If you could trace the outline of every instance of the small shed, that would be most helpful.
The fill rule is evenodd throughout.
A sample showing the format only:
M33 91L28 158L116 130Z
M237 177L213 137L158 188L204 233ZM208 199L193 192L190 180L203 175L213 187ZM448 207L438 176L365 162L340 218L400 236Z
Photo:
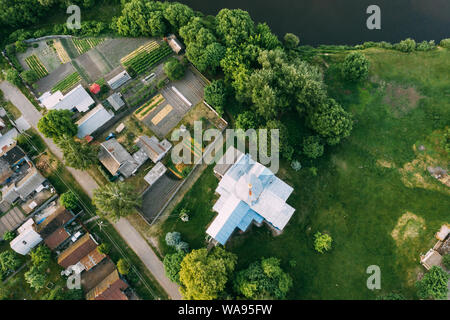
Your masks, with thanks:
M90 89L89 87L91 93L96 94L98 94L101 90L100 84L99 86L97 83L93 83L90 87Z
M436 250L432 249L430 249L425 255L421 256L421 264L428 270L430 269L434 266L441 266L442 264L442 257Z
M151 186L162 176L164 175L167 170L167 168L160 162L158 162L147 174L144 178L145 181Z
M108 103L113 107L115 111L117 111L122 107L126 104L125 103L122 98L122 95L119 93L113 93L112 95L107 98Z

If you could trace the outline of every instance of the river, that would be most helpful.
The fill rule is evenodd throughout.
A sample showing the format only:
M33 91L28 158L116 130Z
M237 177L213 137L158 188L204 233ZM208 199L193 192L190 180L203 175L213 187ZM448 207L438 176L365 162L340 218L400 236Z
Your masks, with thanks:
M273 31L281 37L287 32L298 34L301 44L315 45L322 44L347 44L352 45L361 43L365 41L382 41L397 42L408 37L414 38L416 41L429 40L439 41L443 38L450 38L450 0L176 0L206 14L216 14L221 8L240 8L249 12L255 22L267 22ZM380 6L381 12L381 30L369 30L366 26L366 21L369 16L366 12L367 7L372 4Z

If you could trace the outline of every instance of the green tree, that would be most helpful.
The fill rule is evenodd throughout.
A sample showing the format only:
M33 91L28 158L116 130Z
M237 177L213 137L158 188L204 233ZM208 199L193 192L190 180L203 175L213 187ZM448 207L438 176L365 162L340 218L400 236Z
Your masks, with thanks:
M208 300L217 299L224 289L230 275L235 267L237 259L236 255L221 248L217 247L208 252L206 248L195 250L186 255L181 263L179 274L180 281L182 286L181 291L184 299L191 300Z
M97 251L102 254L108 255L110 253L110 249L111 249L109 244L107 243L103 243L101 244L97 247Z
M224 81L222 80L214 80L208 85L204 88L204 98L206 102L212 106L217 108L222 111L226 103L228 94L228 91Z
M185 74L185 67L179 60L175 58L170 58L164 65L164 71L168 78L173 81L179 80L183 78Z
M400 41L398 44L394 45L394 48L400 51L405 52L412 52L416 50L416 44L415 40L408 38L407 39Z
M120 274L125 275L127 275L130 271L131 266L130 265L127 261L121 258L117 263L117 268Z
M163 14L165 19L169 22L172 27L174 31L178 32L180 28L188 23L194 16L194 11L189 7L181 3L175 2L176 3L171 3L164 9Z
M247 299L285 299L287 294L293 283L292 279L280 266L280 260L272 257L252 263L248 268L237 273L237 275L234 281L234 288L237 293Z
M289 135L287 127L279 120L271 120L267 122L266 127L268 131L268 143L271 143L271 130L278 130L279 146L279 151L282 156L287 160L291 160L294 153L294 149L289 141Z
M437 266L433 266L424 276L420 281L416 282L417 293L420 299L428 299L443 300L447 298L448 290L448 285L449 275L442 268Z
M321 232L317 232L314 236L314 244L315 250L319 252L320 253L324 253L325 251L329 251L331 248L332 243L332 239L330 235L326 234L322 234Z
M67 191L61 195L59 201L62 206L69 210L73 210L77 208L78 208L79 204L78 198L74 192L72 191Z
M310 158L315 159L323 155L324 150L324 146L320 143L320 137L316 136L308 136L310 137L306 137L303 141L303 154Z
M219 11L216 17L216 23L217 25L216 30L219 35L223 38L225 42L228 47L235 46L248 41L250 37L254 35L255 31L255 25L249 14L245 11L240 9L223 9Z
M6 75L6 80L12 84L16 86L20 86L22 83L20 78L19 73L16 69L12 68L11 68L7 70Z
M65 163L69 166L76 169L85 170L87 169L97 162L97 149L85 142L77 142L71 137L65 135L62 137L57 139L57 143L61 150L63 151Z
M19 1L15 0L0 0L0 24L3 25L15 27L36 24L39 20L47 11L45 7L41 6L39 2L35 0L23 0Z
M21 264L21 260L20 258L14 251L10 250L7 250L0 253L0 271L4 273L7 273L16 270Z
M141 206L142 200L139 195L135 191L132 185L125 182L118 182L116 183L109 183L101 186L94 191L93 203L101 214L111 218L114 221L118 221L120 217L124 217L134 212L135 208Z
M13 231L6 231L3 236L3 240L7 242L11 242L16 236L16 233Z
M320 106L310 114L310 123L312 128L319 134L326 139L328 144L333 145L339 143L342 138L349 136L352 128L352 123L353 123L351 115L347 112L333 99L329 99L328 101Z
M61 137L65 135L72 137L77 133L78 129L77 125L73 121L71 117L73 113L68 110L51 110L40 119L37 126L40 132L45 136L49 138L57 138Z
M168 247L175 247L181 240L181 234L178 232L167 232L165 237L165 241Z
M47 280L47 275L46 275L44 270L35 265L32 265L30 269L24 275L25 281L29 284L31 288L35 289L36 292L43 288L44 287Z
M239 129L241 129L245 131L249 129L254 129L258 128L259 124L257 117L256 117L254 112L248 111L244 111L237 116L235 123L235 127Z
M48 266L51 260L51 252L49 248L45 245L40 245L33 250L32 250L30 254L33 265L43 270L44 269Z
M164 258L163 262L166 276L173 282L177 283L177 284L181 285L179 274L181 267L181 263L186 254L184 251L178 251L175 253L171 254L167 254Z
M284 45L287 49L291 50L297 48L300 42L298 37L294 34L290 33L286 33L284 37Z
M369 60L365 56L365 55L360 52L353 52L348 54L345 59L342 65L342 74L345 79L352 82L356 82L361 81L367 78L369 71Z
M36 72L37 71L31 70L26 70L21 73L21 75L22 79L26 82L30 84L31 84L38 80L39 78Z

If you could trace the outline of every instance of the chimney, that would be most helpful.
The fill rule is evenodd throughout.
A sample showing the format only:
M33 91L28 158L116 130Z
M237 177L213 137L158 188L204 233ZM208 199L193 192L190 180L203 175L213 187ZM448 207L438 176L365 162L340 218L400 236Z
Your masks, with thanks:
M248 186L249 188L249 196L252 196L252 186L249 182Z

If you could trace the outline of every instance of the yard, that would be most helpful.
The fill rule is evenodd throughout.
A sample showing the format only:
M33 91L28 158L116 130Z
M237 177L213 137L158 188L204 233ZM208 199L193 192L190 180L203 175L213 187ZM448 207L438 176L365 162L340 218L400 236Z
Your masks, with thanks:
M238 255L238 269L245 268L251 262L263 257L275 256L281 258L283 267L294 278L294 285L289 294L289 299L373 299L380 295L392 292L401 293L408 298L416 298L414 284L423 268L419 265L419 255L426 252L434 243L434 234L444 222L450 223L450 202L448 188L421 169L418 176L409 174L407 170L421 159L418 149L421 144L440 162L433 149L439 150L433 142L435 132L448 126L450 107L449 91L450 81L447 74L441 71L450 69L450 50L407 54L370 48L364 52L371 61L371 82L358 87L342 84L337 77L337 71L331 67L326 74L330 94L353 113L355 122L351 137L338 146L329 149L320 160L313 162L301 159L303 169L296 173L287 162L282 162L278 176L294 187L294 192L287 202L297 210L282 235L274 238L267 227L254 227L243 235L235 234L225 247ZM216 215L211 210L217 197L214 193L218 181L209 167L181 202L156 230L161 251L164 255L170 250L163 242L167 231L179 231L193 249L205 246L206 227ZM323 255L314 251L313 234L318 231L329 233L333 238L333 250ZM366 288L366 267L377 264L381 269L381 290L374 292ZM190 215L190 222L182 222L177 215L185 207ZM342 56L327 56L329 63ZM317 176L310 169L313 165L317 170ZM402 110L398 109L398 101L402 101ZM416 94L402 95L405 90ZM423 97L420 101L414 98L417 94ZM398 89L391 92L388 85ZM439 164L444 167L449 164L445 162Z

